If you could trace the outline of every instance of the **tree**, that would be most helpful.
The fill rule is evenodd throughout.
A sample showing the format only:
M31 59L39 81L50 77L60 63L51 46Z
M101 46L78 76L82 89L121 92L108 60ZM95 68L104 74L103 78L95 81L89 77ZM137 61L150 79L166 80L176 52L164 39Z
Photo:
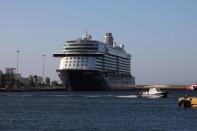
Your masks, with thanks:
M34 79L33 75L29 75L28 79L29 83L29 86L35 86Z
M45 83L48 85L50 85L50 78L48 77L45 78Z
M34 81L36 87L38 84L38 76L36 75L34 75Z
M55 80L51 82L51 85L54 86L58 86L59 85L57 81L56 82Z
M38 84L39 86L43 84L44 84L43 79L41 76L38 76Z

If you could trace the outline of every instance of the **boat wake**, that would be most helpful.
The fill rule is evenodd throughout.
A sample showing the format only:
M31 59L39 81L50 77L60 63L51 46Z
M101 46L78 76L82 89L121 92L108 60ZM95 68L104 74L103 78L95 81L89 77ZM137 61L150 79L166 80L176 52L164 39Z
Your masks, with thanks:
M88 95L72 94L30 94L26 93L28 94L0 94L0 96L14 96L29 97L79 97L94 98L110 98L108 97L115 98L136 98L139 96L137 95L108 95L110 94L106 95L95 95L97 94L93 95Z
M102 97L113 97L113 95L82 95L82 97L97 98Z
M136 98L139 96L135 95L82 95L81 97L95 98L101 98L108 97L121 98Z
M137 98L139 96L135 95L123 95L121 96L117 96L115 97L122 98Z

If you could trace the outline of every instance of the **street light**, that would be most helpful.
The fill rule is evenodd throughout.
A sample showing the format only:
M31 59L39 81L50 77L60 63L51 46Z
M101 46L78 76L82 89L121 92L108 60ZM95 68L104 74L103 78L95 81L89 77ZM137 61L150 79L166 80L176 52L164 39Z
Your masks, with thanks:
M17 52L17 73L15 78L16 80L16 85L18 88L19 82L19 76L18 72L19 60L19 55L20 51L19 50L15 51Z
M45 68L44 57L47 56L43 54L42 57L43 55L43 83L45 81L44 78L44 66Z
M17 52L17 74L18 76L18 72L19 60L19 55L20 51L19 50L15 51Z

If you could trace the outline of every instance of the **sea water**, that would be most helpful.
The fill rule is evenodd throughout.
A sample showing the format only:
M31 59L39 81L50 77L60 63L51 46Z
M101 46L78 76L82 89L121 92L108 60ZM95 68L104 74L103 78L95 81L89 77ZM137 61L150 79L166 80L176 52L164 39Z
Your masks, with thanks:
M119 91L97 92L78 92L56 91L28 92L0 92L0 130L3 131L71 131L116 131L168 131L172 130L183 131L193 131L197 130L197 109L186 108L182 109L178 107L178 98L188 93L190 95L197 96L197 91L169 90L169 95L167 98L151 99L138 97L140 90L131 90L129 91Z

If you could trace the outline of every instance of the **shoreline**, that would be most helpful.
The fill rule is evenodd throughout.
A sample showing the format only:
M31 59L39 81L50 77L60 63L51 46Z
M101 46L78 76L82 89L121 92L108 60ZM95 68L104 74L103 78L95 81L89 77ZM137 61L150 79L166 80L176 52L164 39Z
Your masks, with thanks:
M31 92L36 91L34 92L38 91L36 92L43 91L66 91L65 87L50 87L46 86L48 87L31 87L25 88L11 89L0 88L0 92Z
M119 91L140 90L146 90L150 88L158 88L166 90L186 90L192 85L156 85L152 84L154 85L136 85L135 87L124 89L119 89L105 90L102 91ZM35 88L31 87L26 88L10 89L0 88L0 92L34 92L49 91L68 91L64 88L66 87L61 86L63 87L33 87ZM87 92L89 92L88 90Z

